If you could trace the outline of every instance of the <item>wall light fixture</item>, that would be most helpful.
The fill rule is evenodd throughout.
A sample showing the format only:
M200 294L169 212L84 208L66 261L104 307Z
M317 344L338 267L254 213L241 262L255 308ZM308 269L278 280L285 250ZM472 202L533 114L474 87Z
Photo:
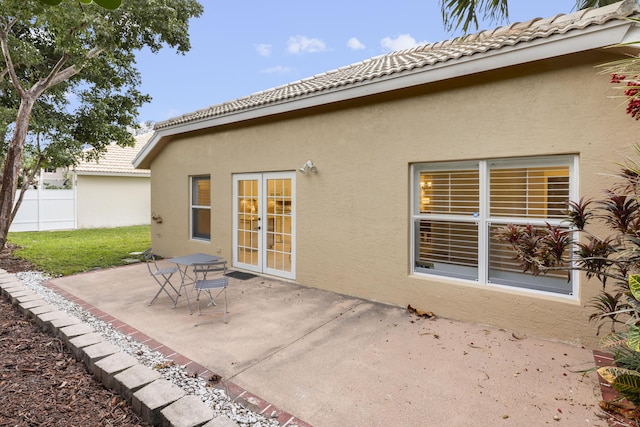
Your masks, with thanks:
M308 160L303 166L298 169L301 173L305 174L307 170L310 170L312 172L317 173L317 169L316 167L311 160Z

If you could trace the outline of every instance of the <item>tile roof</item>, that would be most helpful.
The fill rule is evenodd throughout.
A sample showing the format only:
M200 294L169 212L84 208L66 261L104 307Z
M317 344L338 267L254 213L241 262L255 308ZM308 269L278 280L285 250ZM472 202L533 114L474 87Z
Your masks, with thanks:
M571 31L605 24L610 21L623 19L640 12L640 8L636 0L626 0L605 7L584 9L571 14L561 14L545 19L538 18L497 28L491 31L483 31L475 34L435 43L421 45L410 49L393 52L308 78L190 113L155 124L155 130L160 130L174 126L217 117L310 96L326 91L343 87L356 86L362 83L418 69L422 69L499 49L567 33Z
M109 145L106 151L98 161L82 161L74 168L75 172L80 175L135 175L146 176L150 175L149 169L135 169L132 164L134 158L150 139L154 132L149 132L135 137L135 145L132 147L123 147L113 144Z

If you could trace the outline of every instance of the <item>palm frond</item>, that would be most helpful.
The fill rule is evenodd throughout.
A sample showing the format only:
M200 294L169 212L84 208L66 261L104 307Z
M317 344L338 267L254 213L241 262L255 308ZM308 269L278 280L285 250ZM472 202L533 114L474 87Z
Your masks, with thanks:
M508 0L441 0L440 4L444 26L447 31L457 30L461 28L464 33L468 33L470 28L478 29L479 25L479 15L484 19L489 19L491 23L499 22L503 20L508 21Z

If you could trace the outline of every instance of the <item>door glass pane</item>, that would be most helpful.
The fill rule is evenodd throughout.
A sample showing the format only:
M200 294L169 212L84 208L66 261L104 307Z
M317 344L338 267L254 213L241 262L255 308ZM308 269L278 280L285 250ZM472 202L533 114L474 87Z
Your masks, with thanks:
M292 196L291 179L284 178L282 179L267 179L267 223L266 264L267 268L282 271L291 272L292 266L291 262L292 244L292 220L291 216L292 204Z
M239 180L237 184L237 210L238 214L237 243L237 258L238 262L252 265L258 265L259 214L258 191L259 180Z

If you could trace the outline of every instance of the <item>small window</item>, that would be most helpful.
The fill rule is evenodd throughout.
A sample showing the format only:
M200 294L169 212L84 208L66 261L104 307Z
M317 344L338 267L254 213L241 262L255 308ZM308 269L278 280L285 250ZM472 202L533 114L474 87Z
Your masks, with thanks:
M191 238L205 240L210 240L211 236L211 201L210 176L198 176L191 178Z

